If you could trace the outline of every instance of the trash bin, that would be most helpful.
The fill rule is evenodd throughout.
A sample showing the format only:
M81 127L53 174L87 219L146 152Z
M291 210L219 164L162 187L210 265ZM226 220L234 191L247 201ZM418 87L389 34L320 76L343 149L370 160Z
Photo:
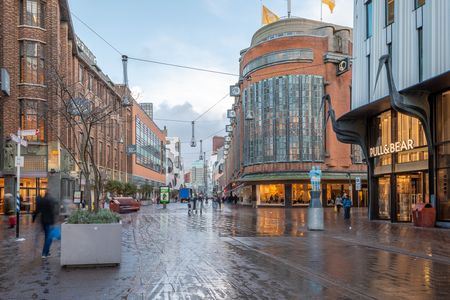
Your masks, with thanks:
M415 210L414 208L412 212L413 220L414 225L420 227L433 227L435 226L436 218L436 209L429 204L425 204L427 205L416 205Z

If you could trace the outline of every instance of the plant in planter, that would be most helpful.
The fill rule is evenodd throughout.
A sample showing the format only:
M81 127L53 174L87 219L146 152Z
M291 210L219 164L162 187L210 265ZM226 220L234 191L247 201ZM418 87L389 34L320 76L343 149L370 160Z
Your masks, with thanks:
M98 265L118 265L121 261L121 237L122 225L120 222L120 216L108 210L102 209L96 213L82 210L78 210L69 217L67 223L62 224L61 229L61 266Z

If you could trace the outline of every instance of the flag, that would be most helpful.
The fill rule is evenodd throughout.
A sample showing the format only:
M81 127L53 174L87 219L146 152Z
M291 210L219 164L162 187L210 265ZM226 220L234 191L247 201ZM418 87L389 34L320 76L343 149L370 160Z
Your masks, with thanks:
M280 18L266 7L263 4L262 9L262 24L265 25L278 21Z
M329 8L330 10L332 14L335 6L335 0L322 0L322 3L326 5L328 5Z

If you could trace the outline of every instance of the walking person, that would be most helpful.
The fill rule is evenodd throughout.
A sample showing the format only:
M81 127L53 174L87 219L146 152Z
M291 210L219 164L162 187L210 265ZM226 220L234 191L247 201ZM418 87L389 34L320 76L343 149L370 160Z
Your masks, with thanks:
M346 193L344 193L342 202L344 209L344 219L350 219L350 212L352 204L352 202L351 200Z
M16 224L16 207L15 200L13 195L9 193L8 193L4 195L5 203L5 213L8 217L8 220L9 228L14 228Z
M338 195L336 198L336 203L335 201L336 208L338 213L340 213L340 210L343 205L342 203L342 199L341 196Z
M44 231L44 244L42 252L42 258L44 259L50 256L50 248L52 243L53 237L52 239L51 232L56 219L55 212L56 212L55 205L55 201L47 191L44 197L38 196L36 200L36 210L33 216L33 223L38 215L40 215L41 223L42 227Z

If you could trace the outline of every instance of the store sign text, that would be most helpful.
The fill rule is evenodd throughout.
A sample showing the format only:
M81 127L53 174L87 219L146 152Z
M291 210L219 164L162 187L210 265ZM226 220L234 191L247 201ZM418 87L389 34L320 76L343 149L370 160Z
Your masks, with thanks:
M411 138L409 140L398 142L388 144L380 146L372 147L370 149L370 157L374 157L389 154L395 153L403 151L406 151L414 149L414 142Z

